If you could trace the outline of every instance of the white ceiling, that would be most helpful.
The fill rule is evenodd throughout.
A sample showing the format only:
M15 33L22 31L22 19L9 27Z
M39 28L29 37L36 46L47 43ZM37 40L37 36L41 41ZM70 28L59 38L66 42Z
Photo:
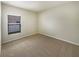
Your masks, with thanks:
M65 3L69 3L66 1L5 1L1 2L3 3L17 7L29 10L33 11L38 12L48 9L52 7L53 8Z

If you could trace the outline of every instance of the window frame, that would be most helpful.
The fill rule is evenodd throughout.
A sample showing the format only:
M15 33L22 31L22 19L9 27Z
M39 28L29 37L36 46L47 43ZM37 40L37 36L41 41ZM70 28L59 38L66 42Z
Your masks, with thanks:
M13 23L9 23L9 16L16 16L14 15L8 15L8 34L13 34L22 32L21 31L21 16L17 16L15 17L20 17L19 23ZM14 31L16 32L12 31L14 32L9 32L9 26L10 24L13 25L11 24L18 25L19 25L19 31Z

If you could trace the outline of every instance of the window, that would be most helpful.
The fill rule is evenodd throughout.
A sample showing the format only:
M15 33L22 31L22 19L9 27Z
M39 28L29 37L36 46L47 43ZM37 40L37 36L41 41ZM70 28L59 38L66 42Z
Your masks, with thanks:
M21 32L21 21L20 23L21 16L8 15L8 34L18 33Z

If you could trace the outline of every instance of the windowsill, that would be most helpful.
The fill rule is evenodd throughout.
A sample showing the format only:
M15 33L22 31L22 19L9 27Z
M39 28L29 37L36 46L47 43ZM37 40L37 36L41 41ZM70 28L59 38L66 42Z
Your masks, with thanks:
M8 35L12 34L21 33L21 31L16 31L18 32L12 32L8 33Z

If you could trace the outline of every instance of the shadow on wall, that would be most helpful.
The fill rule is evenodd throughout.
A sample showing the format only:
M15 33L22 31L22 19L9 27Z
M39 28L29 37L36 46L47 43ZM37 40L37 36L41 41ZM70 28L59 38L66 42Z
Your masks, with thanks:
M1 54L1 1L0 3L0 56Z

